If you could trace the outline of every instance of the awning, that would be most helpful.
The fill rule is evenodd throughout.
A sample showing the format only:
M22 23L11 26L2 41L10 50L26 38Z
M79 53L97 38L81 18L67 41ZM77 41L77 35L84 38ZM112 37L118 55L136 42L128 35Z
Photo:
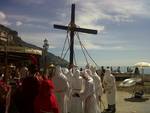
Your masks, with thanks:
M19 53L32 54L38 55L42 55L42 50L38 49L29 48L27 47L13 46L7 46L7 48L6 50L5 46L0 46L0 52L5 52L7 50L7 52Z

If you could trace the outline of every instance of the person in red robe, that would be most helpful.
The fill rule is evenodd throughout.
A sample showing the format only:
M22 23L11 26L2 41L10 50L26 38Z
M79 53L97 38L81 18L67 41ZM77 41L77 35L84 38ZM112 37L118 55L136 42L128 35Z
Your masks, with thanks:
M42 80L39 93L35 100L34 105L34 112L37 113L59 113L58 104L55 96L53 92L54 86L53 82L52 81L47 79L48 80Z

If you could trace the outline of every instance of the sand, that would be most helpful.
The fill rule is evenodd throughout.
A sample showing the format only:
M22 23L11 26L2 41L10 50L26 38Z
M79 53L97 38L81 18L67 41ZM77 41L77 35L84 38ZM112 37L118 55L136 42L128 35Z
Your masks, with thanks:
M150 93L145 93L143 97L143 100L140 102L127 101L124 99L129 98L133 97L132 96L132 90L133 92L132 88L127 88L129 89L123 88L118 88L117 92L117 96L116 100L117 98L116 107L116 113L150 113ZM102 96L103 104L101 104L102 109L104 109L104 105L106 109L107 106L107 102L106 99L105 94Z

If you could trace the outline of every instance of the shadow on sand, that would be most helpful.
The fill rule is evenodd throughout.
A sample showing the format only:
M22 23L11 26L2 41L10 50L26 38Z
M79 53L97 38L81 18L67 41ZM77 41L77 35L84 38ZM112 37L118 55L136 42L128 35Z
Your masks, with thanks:
M148 98L144 97L146 98L142 97L144 98L140 98L130 97L132 98L127 98L123 99L126 101L133 102L144 102L148 100L150 99Z

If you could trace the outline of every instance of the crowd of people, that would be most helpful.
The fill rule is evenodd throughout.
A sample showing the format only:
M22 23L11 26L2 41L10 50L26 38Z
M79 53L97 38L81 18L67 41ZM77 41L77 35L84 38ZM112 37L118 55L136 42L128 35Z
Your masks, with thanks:
M106 93L107 102L109 107L103 111L109 113L115 113L116 109L116 88L115 77L111 73L111 69L108 68L106 69L103 68L100 73L97 73L96 68L94 66L87 64L84 69L80 69L76 67L70 69L59 66L50 66L46 74L41 74L34 64L28 67L23 67L21 71L21 75L18 83L18 79L15 84L6 84L1 78L0 83L0 90L3 89L5 93L1 94L0 95L3 99L0 98L0 113L102 113L102 109L100 106L102 94Z

